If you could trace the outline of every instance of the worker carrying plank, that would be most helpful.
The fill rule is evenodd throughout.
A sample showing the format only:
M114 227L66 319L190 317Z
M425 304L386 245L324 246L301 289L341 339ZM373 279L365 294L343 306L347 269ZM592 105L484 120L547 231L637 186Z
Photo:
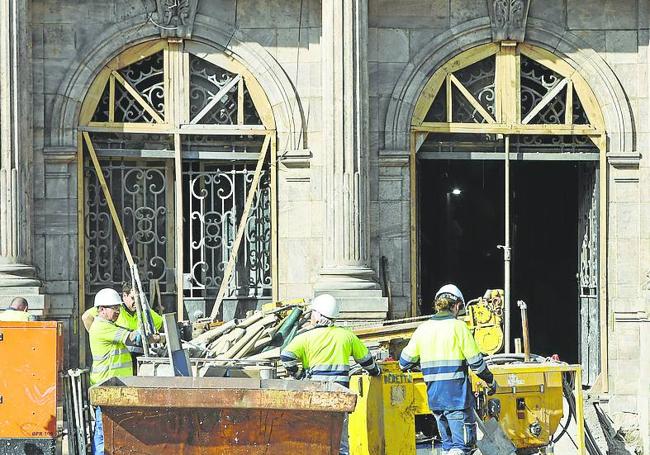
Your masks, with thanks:
M0 311L0 321L12 321L10 322L21 321L25 322L28 321L33 321L34 317L28 312L28 303L26 299L22 297L15 297L11 302L9 307L2 311Z
M340 311L338 301L332 296L328 294L323 294L314 298L311 307L311 314L310 321L313 327L307 331L295 337L281 352L281 361L288 373L297 378L303 378L318 381L335 382L345 387L349 387L350 356L372 376L378 376L381 371L367 347L362 343L356 335L349 330L334 324L334 319L338 318ZM343 425L340 451L341 455L349 455L347 413Z
M94 297L94 306L97 310L97 315L92 323L89 332L92 357L92 366L90 374L91 386L113 377L128 377L133 375L133 364L128 346L142 346L142 336L140 330L131 330L118 326L116 323L119 318L122 306L122 300L117 292L110 288L101 289ZM95 410L95 429L92 447L94 455L104 455L104 439L101 410L98 406ZM161 335L153 334L150 341L155 342L161 342Z
M496 393L496 383L482 356L474 339L465 322L457 319L458 314L465 310L465 301L461 292L454 284L446 284L436 294L434 303L436 314L417 328L408 344L401 353L399 363L401 370L410 370L419 364L427 387L429 407L434 415L442 442L442 447L446 455L460 455L472 453L476 442L476 424L474 410L474 399L467 367L469 366L475 374L489 385L488 395Z

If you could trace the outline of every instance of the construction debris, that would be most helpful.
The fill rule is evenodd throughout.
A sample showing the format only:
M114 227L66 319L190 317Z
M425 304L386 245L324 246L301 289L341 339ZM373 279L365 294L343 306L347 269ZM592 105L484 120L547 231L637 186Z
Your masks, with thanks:
M183 342L183 348L188 350L191 358L206 358L215 359L227 363L234 360L247 359L262 360L279 358L280 350L285 346L298 334L306 329L310 319L310 311L306 310L304 301L300 300L288 305L281 305L275 304L254 312L243 319L232 320L215 327L211 324L205 324L201 326L204 332L196 334L196 326L192 342Z

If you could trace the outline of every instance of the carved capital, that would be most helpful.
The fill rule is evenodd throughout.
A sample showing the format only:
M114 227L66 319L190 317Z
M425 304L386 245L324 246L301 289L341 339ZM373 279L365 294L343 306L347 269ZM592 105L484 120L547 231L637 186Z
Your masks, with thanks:
M156 9L157 19L155 24L159 29L161 37L166 37L191 38L195 18L198 6L198 0L156 0Z
M491 23L493 41L497 42L507 40L523 42L525 37L527 18L530 4L530 0L487 0L488 7Z

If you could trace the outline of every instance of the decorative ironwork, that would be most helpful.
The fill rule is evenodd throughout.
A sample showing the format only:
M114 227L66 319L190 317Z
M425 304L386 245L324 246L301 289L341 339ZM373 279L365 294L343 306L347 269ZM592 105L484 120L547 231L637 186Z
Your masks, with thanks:
M496 100L495 89L495 73L496 63L494 55L475 63L453 73L463 85L485 109L494 119L496 116L495 104ZM473 115L478 115L473 108Z
M190 276L190 297L215 295L220 287L224 271L229 259L245 201L250 190L254 174L254 164L244 165L211 165L193 160L185 165L184 174L187 195L188 231L188 251L190 261L185 270ZM263 171L261 179L247 223L245 234L238 256L237 266L230 281L227 295L231 297L260 297L270 295L271 289L270 245L271 239L270 212L270 180L268 171Z
M167 236L167 205L171 200L167 192L168 177L163 163L145 163L116 159L101 161L102 171L121 219L124 231L134 259L142 272L142 276L148 279L159 279L161 286L167 283L167 244L169 240ZM129 268L111 219L106 200L93 167L87 163L85 167L86 192L85 197L86 258L86 281L91 292L105 286L115 286L124 281L130 281Z
M152 107L164 118L164 61L163 52L161 51L134 63L120 70L120 74L135 88L145 101ZM127 102L120 99L119 100L116 93L116 103L118 107ZM127 121L139 121L129 119L129 116L125 114ZM123 88L121 92L126 92Z
M522 118L526 117L537 105L544 96L564 79L563 77L532 59L522 55L521 58L521 112ZM564 114L566 107L566 89L562 89L531 121L530 124L560 124L564 123Z
M228 86L237 75L191 54L190 59L190 117L195 118L213 99L223 88ZM238 109L244 109L244 124L253 125L262 125L261 121L246 87L244 85L244 102L242 107L238 105L238 84L233 84L221 98L198 122L202 124L237 125Z
M583 385L590 385L594 383L598 374L600 365L599 330L599 212L598 171L596 166L581 166L579 172L580 197L579 206L578 232L579 248L579 286L581 333L581 362L583 366Z

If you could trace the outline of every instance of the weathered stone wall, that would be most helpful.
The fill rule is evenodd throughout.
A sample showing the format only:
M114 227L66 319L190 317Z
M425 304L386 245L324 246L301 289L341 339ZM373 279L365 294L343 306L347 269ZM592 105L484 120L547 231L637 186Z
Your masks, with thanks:
M638 349L643 342L650 302L642 292L650 286L650 164L650 144L648 59L649 55L648 3L641 0L532 0L529 17L537 31L549 27L555 35L541 43L581 64L592 61L590 80L597 95L622 87L619 98L600 107L611 112L628 110L631 124L611 122L608 192L608 307L611 408L622 411L648 408L648 381L639 368L650 363L649 349ZM151 28L146 15L154 9L153 1L111 1L33 0L31 7L34 119L34 264L51 300L51 314L67 320L77 304L77 263L76 148L67 135L52 130L56 99L66 92L64 85L69 70L89 60L88 49L96 48L101 32L122 23L141 23L144 29ZM317 0L238 0L200 0L198 13L244 41L258 43L277 63L296 91L303 121L298 141L280 141L279 206L280 297L310 296L322 265L324 228L323 175L322 121L321 58L321 3ZM390 139L393 132L386 126L396 104L395 89L413 71L434 71L436 67L414 69L414 64L432 41L446 34L449 48L464 49L472 39L471 34L449 33L487 20L486 0L410 0L406 1L368 0L368 61L370 121L370 168L371 266L379 273L381 258L385 255L393 300L392 315L398 317L407 315L410 304L410 206L408 142ZM396 126L406 136L409 128L407 120ZM580 42L578 48L568 49L565 42ZM615 76L609 79L601 74L604 67ZM99 67L84 68L84 72L97 73ZM113 55L128 46L126 42L114 50Z

